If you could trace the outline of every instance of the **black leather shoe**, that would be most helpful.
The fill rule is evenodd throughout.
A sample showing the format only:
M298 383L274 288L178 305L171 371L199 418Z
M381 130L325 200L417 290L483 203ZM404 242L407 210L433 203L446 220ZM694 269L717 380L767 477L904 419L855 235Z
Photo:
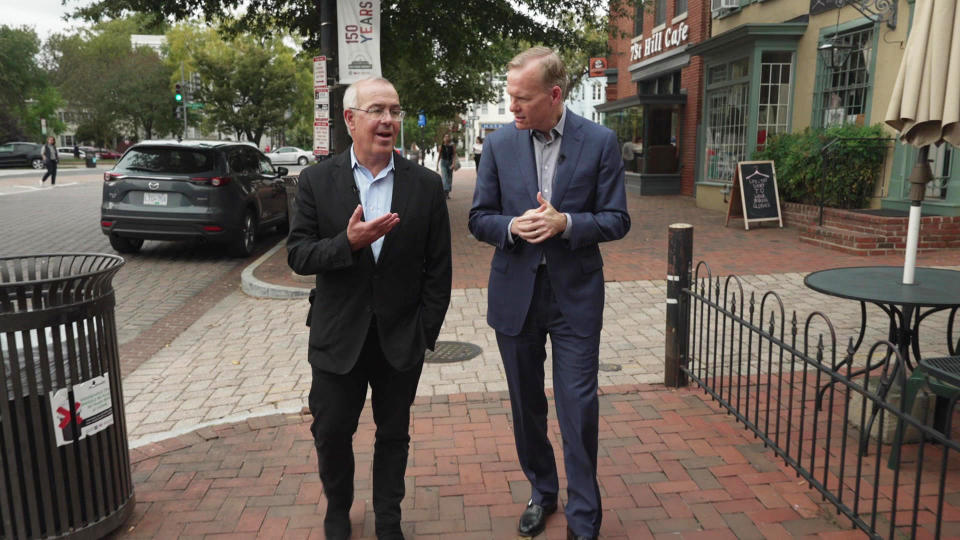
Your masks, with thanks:
M567 540L597 540L598 538L597 536L593 536L577 535L567 526Z
M526 508L520 518L518 525L518 532L523 536L533 537L539 534L544 530L547 517L557 511L557 503L546 503L543 505L539 505L530 500Z

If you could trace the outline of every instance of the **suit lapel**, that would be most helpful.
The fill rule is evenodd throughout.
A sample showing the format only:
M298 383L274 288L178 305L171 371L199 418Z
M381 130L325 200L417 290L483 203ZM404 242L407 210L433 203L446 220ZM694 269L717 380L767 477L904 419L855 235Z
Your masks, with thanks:
M393 185L391 203L391 212L400 215L400 221L384 238L384 242L381 248L380 255L377 260L378 264L384 260L386 255L392 250L392 246L399 241L400 230L403 226L404 218L408 204L412 195L412 185L410 181L411 171L410 163L404 159L395 155L394 158Z
M361 203L352 168L349 150L340 154L337 159L336 168L334 172L334 182L336 183L337 201L336 208L345 210L342 221L346 225L357 205ZM365 255L372 264L374 261L372 250L369 246L364 249Z
M561 139L560 155L562 159L558 159L558 163L553 186L554 193L551 203L555 208L559 207L569 186L583 147L583 135L578 117L568 109L564 127L564 133Z
M539 206L537 199L537 194L539 190L536 162L533 139L530 130L516 130L516 138L514 146L518 152L518 163L520 168L521 180L526 188L532 202L532 208Z

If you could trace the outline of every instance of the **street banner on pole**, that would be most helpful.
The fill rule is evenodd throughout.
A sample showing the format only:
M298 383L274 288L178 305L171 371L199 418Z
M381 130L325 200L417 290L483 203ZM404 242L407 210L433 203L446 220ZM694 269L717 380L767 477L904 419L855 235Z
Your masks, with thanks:
M381 68L379 48L381 27L380 22L380 0L342 0L337 2L339 69L340 83L349 84L365 78L381 76Z

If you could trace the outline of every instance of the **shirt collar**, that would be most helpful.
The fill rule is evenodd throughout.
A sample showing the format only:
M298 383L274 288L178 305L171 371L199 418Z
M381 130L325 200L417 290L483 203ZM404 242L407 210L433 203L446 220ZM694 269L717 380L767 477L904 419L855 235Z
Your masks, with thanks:
M358 162L356 155L354 151L354 147L355 146L351 145L350 150L351 169L356 170L358 166L370 172L368 168ZM390 162L388 164L380 173L376 178L380 178L384 176L389 172L393 171L394 167L394 152L391 152Z
M565 123L566 115L567 108L564 106L562 110L562 113L560 118L556 125L550 130L551 134L551 142L558 137L562 137ZM530 131L531 136L540 138L541 142L546 142L541 138L542 134L532 129Z

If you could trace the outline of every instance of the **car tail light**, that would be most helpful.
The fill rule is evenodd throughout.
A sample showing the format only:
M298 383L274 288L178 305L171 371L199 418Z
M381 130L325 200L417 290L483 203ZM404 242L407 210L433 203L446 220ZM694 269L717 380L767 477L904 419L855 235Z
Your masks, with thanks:
M206 232L222 232L224 227L212 225L207 225L209 226L203 226L203 230Z
M101 226L104 227L111 227L113 224L113 222L111 221L101 221Z
M225 185L231 182L233 178L227 177L222 177L218 176L216 177L193 177L189 180L194 183L203 184L209 185L215 187L220 187Z
M120 173L110 172L105 172L103 178L105 182L107 182L118 179L121 175Z

